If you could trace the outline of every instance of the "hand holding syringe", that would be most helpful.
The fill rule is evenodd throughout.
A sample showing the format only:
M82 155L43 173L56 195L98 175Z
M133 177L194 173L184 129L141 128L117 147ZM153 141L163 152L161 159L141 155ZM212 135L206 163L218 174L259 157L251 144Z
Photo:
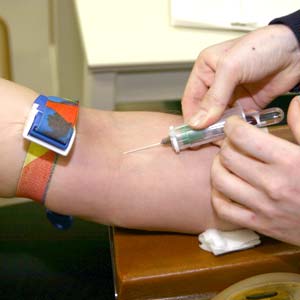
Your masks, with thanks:
M198 130L193 129L185 124L176 127L172 126L169 129L169 136L162 139L161 142L125 152L123 154L127 154L147 149L161 145L171 145L177 154L182 150L189 148L193 148L198 146L216 141L224 137L224 126L227 118L234 115L240 116L243 119L250 124L260 128L280 123L284 117L284 112L279 108L271 108L260 111L257 111L249 113L245 113L240 105L238 105L225 111L221 119L212 125L206 128Z

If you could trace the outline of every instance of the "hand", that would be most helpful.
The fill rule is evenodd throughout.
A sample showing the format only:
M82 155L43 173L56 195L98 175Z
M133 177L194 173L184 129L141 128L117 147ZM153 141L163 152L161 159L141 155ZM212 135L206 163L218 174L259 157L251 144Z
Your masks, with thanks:
M292 31L286 25L271 25L252 32L240 38L232 40L207 48L201 53L196 61L187 84L183 97L182 102L183 113L185 121L195 128L201 128L206 127L217 121L227 106L238 100L246 110L251 109L259 109L264 107L276 97L292 89L300 80L300 48L297 40Z
M300 246L300 147L287 141L268 134L250 125L236 117L230 117L226 123L225 132L227 137L213 163L212 170L212 201L214 209L220 218L240 226L246 227L271 237ZM300 97L295 97L291 103L288 116L289 125L298 143L300 142L300 128L299 124L300 112Z

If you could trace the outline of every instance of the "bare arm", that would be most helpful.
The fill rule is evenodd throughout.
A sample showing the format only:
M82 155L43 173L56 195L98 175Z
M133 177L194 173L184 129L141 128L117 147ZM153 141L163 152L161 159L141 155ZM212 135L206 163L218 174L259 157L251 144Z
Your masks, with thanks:
M217 150L214 146L205 147L198 151L186 151L177 156L170 148L162 147L143 152L127 155L122 153L129 149L158 141L167 134L168 125L182 123L182 117L167 114L144 112L110 112L81 108L77 129L78 133L74 147L68 158L60 157L51 180L46 201L46 206L56 212L70 214L101 223L141 229L175 231L193 233L198 233L209 227L231 228L231 225L219 222L212 209L210 201L210 169L212 160ZM9 163L1 161L0 165L1 175L0 197L13 197L24 158L27 144L21 139L21 133L25 119L33 101L37 95L32 91L2 80L0 87L5 90L7 97L1 98L2 106L8 107L8 118L0 111L0 129L2 144L0 155L8 158ZM5 169L9 170L9 176L2 174Z

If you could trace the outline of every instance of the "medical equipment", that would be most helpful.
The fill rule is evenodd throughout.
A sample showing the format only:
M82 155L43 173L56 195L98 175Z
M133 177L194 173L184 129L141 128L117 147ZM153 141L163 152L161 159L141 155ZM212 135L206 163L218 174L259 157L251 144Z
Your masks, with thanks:
M236 115L240 117L250 124L260 128L280 123L284 117L284 112L279 108L271 108L260 111L249 112L245 113L240 105L226 110L219 121L204 129L196 130L185 124L176 127L172 126L169 129L169 136L164 138L158 143L153 144L125 152L123 154L127 154L147 149L161 145L171 145L176 153L178 153L182 150L189 148L194 148L204 144L216 141L224 137L224 126L227 118L231 116Z

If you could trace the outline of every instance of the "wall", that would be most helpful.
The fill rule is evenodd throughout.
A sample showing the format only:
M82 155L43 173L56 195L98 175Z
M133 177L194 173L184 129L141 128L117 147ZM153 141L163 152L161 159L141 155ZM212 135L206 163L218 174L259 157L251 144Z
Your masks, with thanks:
M46 94L52 94L56 89L55 78L52 67L53 53L53 46L50 39L51 33L49 24L51 23L49 17L49 5L50 1L46 0L0 0L0 8L1 16L8 25L9 36L12 68L12 77L14 81L32 88Z
M75 9L72 0L53 0L53 13L54 35L54 39L56 47L56 55L58 86L58 91L60 96L78 100L82 99L83 63L83 54L75 14Z

